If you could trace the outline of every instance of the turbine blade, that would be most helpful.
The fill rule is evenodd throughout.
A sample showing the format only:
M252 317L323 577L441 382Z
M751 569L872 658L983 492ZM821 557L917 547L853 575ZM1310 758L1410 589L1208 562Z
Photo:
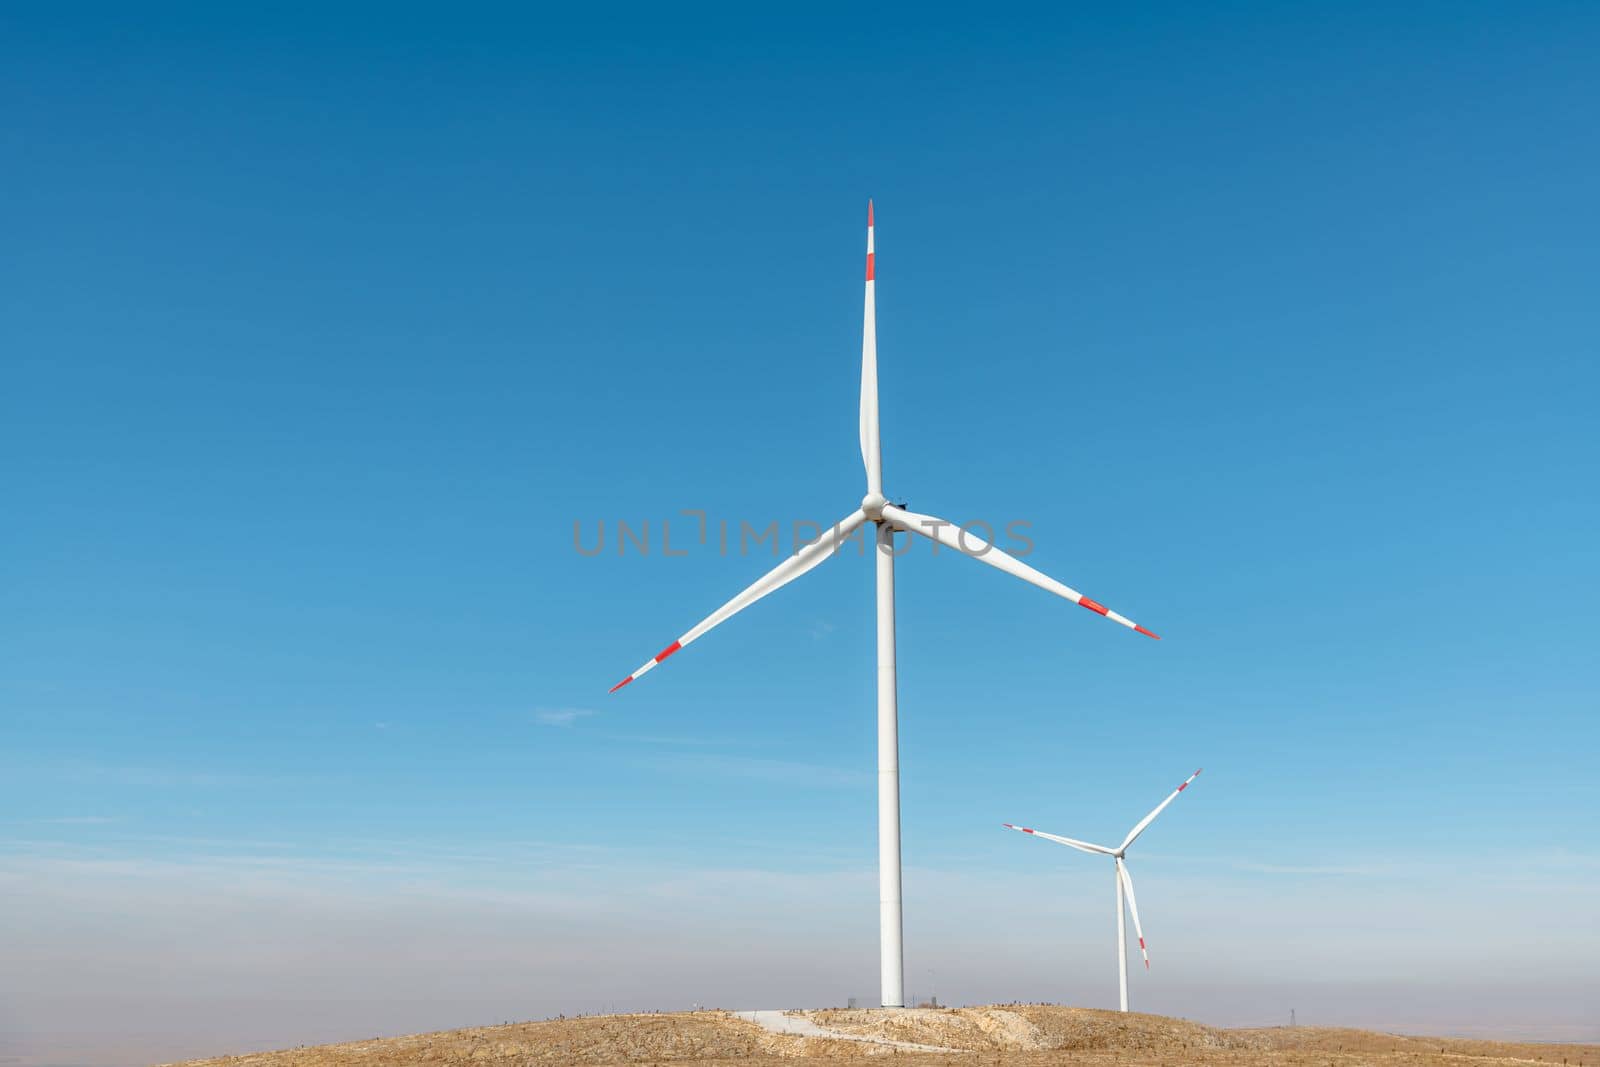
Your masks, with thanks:
M1121 851L1127 849L1134 841L1173 800L1192 783L1203 769L1198 769L1181 784L1131 830L1120 847Z
M1130 912L1133 922L1146 969L1150 966L1146 944L1140 921L1130 873L1123 859L1119 856L1116 861L1118 875L1124 887Z
M1022 562L979 536L938 518L909 511L889 504L883 510L883 517L899 528L919 534L1057 595L1140 633L1159 640L1158 635Z
M875 288L873 207L869 199L868 212L860 407L860 443L869 494L881 494L881 455L879 421L878 386L875 317Z
M1105 847L1024 827L1016 826L1012 824L1001 824L1005 827L1022 833L1053 841L1092 854L1116 855L1113 850Z
M610 689L611 693L627 685L725 620L812 569L835 553L846 537L866 522L866 515L858 509L824 532L820 539L786 558L770 571L684 634Z

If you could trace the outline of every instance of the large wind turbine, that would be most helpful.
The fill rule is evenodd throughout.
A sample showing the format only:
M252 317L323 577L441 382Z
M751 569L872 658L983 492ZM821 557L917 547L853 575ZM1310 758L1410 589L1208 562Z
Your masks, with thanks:
M1128 1012L1127 947L1124 902L1125 894L1127 911L1131 912L1145 966L1149 970L1149 959L1137 909L1131 877L1124 858L1127 850L1153 821L1202 771L1198 769L1152 811L1133 827L1119 847L1111 848L1008 823L1002 824L1007 828L1062 844L1087 853L1108 855L1114 858L1116 878L1120 1011Z
M875 524L876 560L881 988L883 1006L904 1006L894 592L894 536L899 530L917 534L979 560L1150 637L1157 635L1015 558L981 538L950 523L888 503L882 489L875 320L874 235L872 206L869 200L867 236L862 372L860 396L860 446L866 473L866 493L860 504L819 540L801 548L611 688L614 693L735 614L817 566L867 522Z

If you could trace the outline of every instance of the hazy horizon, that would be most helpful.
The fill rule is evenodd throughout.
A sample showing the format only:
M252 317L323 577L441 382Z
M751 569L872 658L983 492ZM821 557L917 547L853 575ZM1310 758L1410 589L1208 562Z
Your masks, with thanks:
M672 862L656 850L507 843L500 858L350 844L348 860L209 850L160 862L6 856L0 874L10 908L0 923L13 975L27 978L6 995L0 1051L22 1063L132 1064L128 1052L163 1060L555 1016L625 1010L823 1006L875 1002L876 936L870 864L797 871L768 843L755 858L773 865L706 870ZM1385 864L1277 872L1152 841L1134 861L1153 970L1131 972L1131 1008L1225 1026L1284 1025L1294 1009L1299 1023L1429 1034L1576 1041L1599 1039L1586 963L1596 948L1593 931L1544 923L1543 915L1580 915L1593 897L1595 870L1560 855L1467 888L1447 866ZM1064 848L1018 839L1044 853L1030 879L911 864L906 871L908 992L952 1004L1046 1000L1107 1009L1115 1006L1113 911L1109 870ZM1523 974L1491 973L1508 951L1540 944L1559 965L1531 964ZM1459 936L1501 916L1509 899L1526 905L1526 923L1467 940Z

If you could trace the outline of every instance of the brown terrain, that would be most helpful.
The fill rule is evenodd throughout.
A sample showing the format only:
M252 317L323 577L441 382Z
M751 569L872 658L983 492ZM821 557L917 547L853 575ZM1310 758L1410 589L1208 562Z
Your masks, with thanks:
M1387 1067L1481 1067L1536 1064L1600 1067L1600 1045L1517 1043L1391 1035L1365 1031L1308 1027L1226 1030L1172 1018L1045 1005L1004 1005L961 1009L833 1010L789 1013L795 1021L871 1041L777 1033L727 1012L615 1015L522 1023L195 1061L186 1067L426 1067L435 1065L658 1064L689 1065L776 1064L803 1059L822 1065L906 1063L922 1067L997 1065L1012 1067L1067 1063L1149 1065L1212 1064L1224 1067L1350 1067L1372 1064ZM946 1051L915 1051L886 1042L936 1046Z

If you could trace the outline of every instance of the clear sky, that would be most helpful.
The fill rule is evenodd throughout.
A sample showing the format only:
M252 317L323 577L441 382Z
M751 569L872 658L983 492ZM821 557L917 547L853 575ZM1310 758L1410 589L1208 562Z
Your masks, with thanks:
M1001 830L1002 820L1112 841L1197 765L1207 770L1131 855L1154 966L1132 977L1133 1006L1224 1023L1314 1022L1595 1039L1600 980L1597 676L1597 197L1600 15L1591 4L974 9L632 10L176 5L0 13L0 1036L0 1059L110 1064L606 1008L828 1004L877 993L872 566L834 559L613 697L606 688L772 564L693 542L692 508L729 523L837 519L862 495L856 424L865 200L876 198L885 485L892 497L949 519L1029 523L1030 562L1165 635L1154 644L981 565L919 547L899 565L907 986L949 1000L1115 1003L1112 871L1088 857ZM651 524L651 554L616 555L615 523ZM576 553L573 523L609 530L605 553Z

